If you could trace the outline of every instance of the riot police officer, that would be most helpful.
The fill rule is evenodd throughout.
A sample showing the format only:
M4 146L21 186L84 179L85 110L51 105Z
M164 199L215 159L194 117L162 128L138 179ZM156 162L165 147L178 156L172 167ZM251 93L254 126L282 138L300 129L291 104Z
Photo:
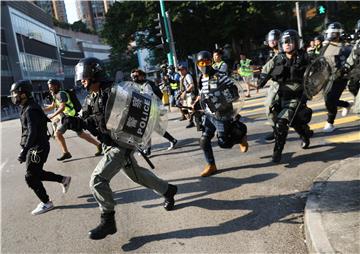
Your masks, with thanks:
M349 56L346 61L345 67L345 71L347 75L348 80L349 78L348 85L349 90L355 97L355 99L353 111L358 114L360 113L360 97L359 93L360 83L360 20L358 20L355 29L354 40L355 38L355 43Z
M272 80L268 80L269 87L267 95L264 103L266 112L267 119L271 124L274 129L277 113L275 111L278 100L278 96L277 96L279 85L278 83ZM262 75L269 73L269 66L268 62L279 53L279 40L281 35L281 31L277 29L272 29L266 36L265 44L270 47L269 56L267 60L267 63L263 66L262 71ZM265 140L270 141L275 138L273 130L270 134L265 137Z
M312 110L306 107L306 101L302 100L303 96L303 77L308 61L307 53L299 48L300 38L297 31L290 29L283 32L280 39L280 43L281 53L280 53L268 62L269 68L270 69L269 74L262 74L258 82L259 87L263 87L270 78L279 84L279 88L278 92L279 98L278 113L276 119L274 132L275 136L275 144L272 158L273 162L280 162L282 153L286 140L290 123L293 122L292 126L302 139L301 147L305 149L310 145L310 132L309 127L307 124L311 118Z
M12 103L21 107L21 116L20 116L22 131L21 140L20 144L22 148L17 160L21 163L26 162L26 172L25 179L28 185L34 192L41 201L41 202L32 212L33 216L44 213L54 208L53 202L50 199L41 181L49 181L61 183L63 188L63 193L66 193L70 185L71 177L69 176L63 176L44 170L43 166L47 159L50 150L49 137L47 134L47 125L48 119L39 105L33 100L32 93L32 86L29 80L21 80L12 84L10 92Z
M201 174L202 177L209 176L217 171L211 143L211 140L217 131L218 144L222 148L230 148L235 144L240 144L240 148L241 152L247 152L248 146L246 132L246 125L237 120L233 121L233 110L232 101L234 97L238 96L238 92L236 87L232 80L227 77L227 75L212 68L211 63L212 57L210 52L206 51L202 51L197 54L197 66L201 73L199 79L198 87L200 95L196 98L195 103L200 100L200 104L204 110L203 123L203 131L200 140L200 146L204 153L207 164ZM215 94L220 94L224 91L229 100L225 100L225 101Z
M331 132L335 130L334 123L336 116L338 107L343 107L342 116L346 116L348 114L351 105L346 101L340 100L341 95L345 88L347 84L344 74L343 70L345 65L346 60L350 53L350 49L341 41L341 35L343 32L343 28L341 23L337 22L332 22L334 23L329 24L327 30L325 31L327 44L324 49L323 55L330 65L332 72L332 76L330 80L328 92L325 95L325 103L328 114L327 122L324 127L324 132Z
M99 133L99 137L104 145L104 156L100 161L91 175L90 188L96 201L98 202L101 212L101 221L99 225L89 232L90 239L104 239L107 235L116 233L115 213L114 209L115 203L110 186L111 179L122 169L125 174L133 181L143 186L154 190L165 197L164 208L167 210L172 210L174 206L174 196L177 191L177 187L159 178L149 170L138 165L134 157L134 150L126 146L122 146L111 139L110 132L106 127L105 120L105 109L107 101L110 95L112 83L107 79L104 66L100 60L96 58L90 57L79 61L75 68L75 80L78 84L80 81L82 85L89 93L89 99L86 100L88 109L85 113L86 117L84 121L85 128L89 125L96 125L91 127L96 128Z

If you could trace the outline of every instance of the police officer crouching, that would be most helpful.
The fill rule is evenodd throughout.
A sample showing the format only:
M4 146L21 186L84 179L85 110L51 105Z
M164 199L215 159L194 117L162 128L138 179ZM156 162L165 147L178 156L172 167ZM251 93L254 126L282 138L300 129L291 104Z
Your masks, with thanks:
M235 144L240 144L240 148L241 152L247 152L248 148L247 138L246 134L247 130L246 125L240 122L238 118L233 119L234 113L232 102L236 100L239 96L237 88L233 81L227 77L227 75L212 68L211 63L212 57L210 52L206 51L202 51L197 54L197 66L201 73L199 79L199 89L200 95L196 98L195 103L200 100L200 104L204 111L203 122L203 131L200 140L200 146L204 153L207 164L201 174L203 177L211 175L217 171L211 143L211 140L214 136L216 130L217 132L218 143L221 148L230 148Z
M95 240L105 238L107 235L117 233L114 208L115 204L110 186L111 179L122 169L125 174L133 181L147 188L152 189L165 197L164 208L167 210L172 210L174 206L174 196L177 192L177 187L159 178L149 170L138 165L134 157L134 150L123 147L113 141L110 136L110 131L106 128L105 117L105 107L111 91L112 83L108 81L102 62L98 58L89 57L79 61L75 68L75 80L77 83L81 82L82 86L87 89L89 95L85 101L87 102L84 123L85 128L96 129L99 133L98 135L104 145L104 155L96 167L91 176L90 183L90 188L96 201L98 202L101 212L101 220L100 224L89 232L89 237Z
M312 132L307 124L310 122L312 114L311 109L306 107L306 100L303 94L304 89L302 84L303 82L303 76L309 61L306 52L299 48L300 38L297 31L290 29L283 32L280 39L280 44L281 52L268 62L270 70L268 74L261 75L258 84L260 88L265 85L268 79L271 79L279 84L278 96L280 101L274 129L275 139L275 145L272 158L273 162L280 162L282 153L286 140L290 123L292 122L292 126L300 136L302 140L301 146L303 149L308 148Z
M48 171L43 171L43 166L47 159L50 150L49 137L47 134L47 125L48 119L39 105L33 100L32 94L32 86L29 80L21 80L12 84L10 92L12 103L21 107L21 113L20 117L22 130L21 140L20 144L22 148L17 160L21 163L26 162L26 172L25 179L28 185L34 192L41 201L41 202L32 212L33 216L44 213L54 208L53 202L50 199L41 181L49 181L61 183L63 188L63 193L66 193L70 185L71 177L67 176L58 175Z

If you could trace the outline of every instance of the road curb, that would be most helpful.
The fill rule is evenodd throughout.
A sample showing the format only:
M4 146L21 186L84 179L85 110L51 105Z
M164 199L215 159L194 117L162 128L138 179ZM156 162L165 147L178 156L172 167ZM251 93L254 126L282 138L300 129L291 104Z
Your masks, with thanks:
M360 159L357 157L346 159L334 164L323 170L321 174L317 176L314 180L313 185L309 192L305 208L304 227L305 231L306 243L310 254L311 253L337 253L334 249L329 240L326 232L324 228L322 219L321 210L319 206L320 195L326 187L326 183L328 179L340 169L341 169L342 165L351 161Z

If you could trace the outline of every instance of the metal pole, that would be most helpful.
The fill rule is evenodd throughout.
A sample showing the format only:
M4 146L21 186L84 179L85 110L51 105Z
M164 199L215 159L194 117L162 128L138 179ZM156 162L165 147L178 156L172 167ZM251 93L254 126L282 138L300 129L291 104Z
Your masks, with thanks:
M300 49L303 45L302 32L302 23L301 14L299 6L299 2L297 2L295 3L296 7L296 12L297 20L298 32L301 39L300 40Z
M164 20L164 22L166 37L167 43L171 42L170 41L169 29L168 26L166 18L165 9L164 1L163 0L159 0L161 11L161 15ZM170 52L167 54L168 62L169 65L174 65L173 59L173 55L171 50L170 48Z
M175 44L172 31L170 17L169 18L169 13L167 12L165 12L166 15L166 19L169 30L170 38L170 51L172 52L173 56L174 63L174 67L177 68L178 64L177 61L177 57L175 48Z

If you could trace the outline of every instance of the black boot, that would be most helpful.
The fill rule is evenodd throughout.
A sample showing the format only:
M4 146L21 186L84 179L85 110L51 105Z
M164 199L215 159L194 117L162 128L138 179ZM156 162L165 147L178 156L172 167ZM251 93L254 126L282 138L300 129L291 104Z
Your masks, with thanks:
M283 150L276 150L274 149L272 157L272 161L275 163L279 163L281 161L282 151Z
M313 133L312 129L311 131L308 125L301 125L299 126L294 126L295 131L299 134L302 141L301 144L301 148L303 149L307 149L309 147L310 143L310 138L313 134Z
M165 199L163 206L167 211L173 210L175 202L174 197L177 192L177 186L169 184L168 185L168 189L164 195Z
M286 139L288 132L288 121L285 119L279 119L276 124L275 128L274 129L275 140L275 144L273 152L272 160L274 163L278 163L281 161L281 157L282 153L286 140Z
M98 240L103 239L108 235L117 233L115 218L114 219L115 212L111 212L109 213L102 213L101 216L101 220L99 225L95 228L89 231L89 238L94 240Z

